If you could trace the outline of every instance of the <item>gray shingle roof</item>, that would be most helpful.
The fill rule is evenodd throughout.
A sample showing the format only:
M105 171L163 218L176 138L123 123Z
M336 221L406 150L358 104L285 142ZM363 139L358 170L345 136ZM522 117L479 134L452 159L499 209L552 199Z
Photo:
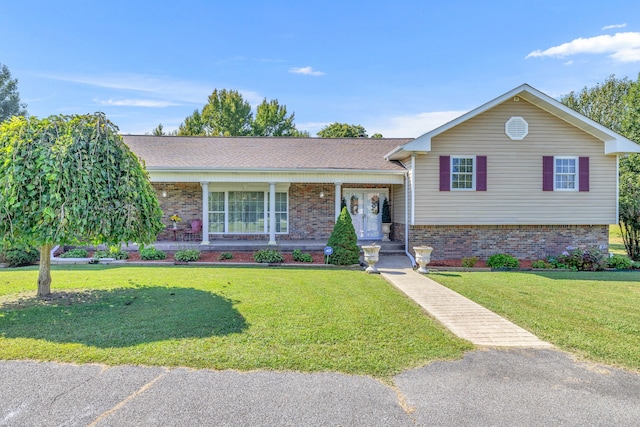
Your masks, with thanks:
M134 153L144 160L148 169L287 169L327 169L389 171L401 171L405 169L396 162L384 160L384 155L393 149L412 140L412 138L375 139L355 138L308 138L244 137L193 137L134 135L123 135L124 141Z

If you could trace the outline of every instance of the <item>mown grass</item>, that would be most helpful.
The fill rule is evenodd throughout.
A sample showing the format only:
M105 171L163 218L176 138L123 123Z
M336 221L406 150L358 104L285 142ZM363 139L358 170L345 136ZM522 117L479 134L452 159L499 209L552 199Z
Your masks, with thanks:
M473 346L458 339L428 318L418 307L379 277L347 270L195 267L173 267L59 266L52 270L54 298L44 302L34 297L37 272L34 268L0 271L0 359L33 359L79 363L132 364L221 369L256 370L334 371L387 378L407 368L420 366L434 360L459 358Z
M620 226L616 224L610 225L609 230L609 252L616 254L623 255L627 255L620 229Z
M558 347L590 360L640 370L640 272L557 272L461 273L431 274L433 279L527 329L539 337L554 344Z

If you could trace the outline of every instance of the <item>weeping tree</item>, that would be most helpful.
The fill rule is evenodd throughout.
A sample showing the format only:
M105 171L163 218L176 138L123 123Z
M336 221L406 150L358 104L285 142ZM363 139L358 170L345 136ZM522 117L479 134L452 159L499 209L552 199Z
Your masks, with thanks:
M51 278L50 271L50 253L53 246L84 243L106 243L112 245L128 242L148 243L154 241L163 226L161 222L162 213L146 172L139 160L123 142L117 128L101 112L91 115L53 116L44 119L17 117L0 124L0 230L4 245L26 244L40 248L40 263L37 296L50 295Z

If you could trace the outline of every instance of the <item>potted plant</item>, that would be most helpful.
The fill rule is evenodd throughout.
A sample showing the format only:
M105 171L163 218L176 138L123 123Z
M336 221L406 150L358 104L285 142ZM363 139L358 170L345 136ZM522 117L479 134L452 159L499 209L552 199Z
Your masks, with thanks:
M381 217L383 237L382 241L390 241L389 235L391 230L391 226L392 222L389 202L387 198L385 198L383 203L382 210L382 217Z
M175 214L171 216L170 219L171 220L173 225L173 229L177 229L177 222L183 221L182 220L182 218L176 214Z

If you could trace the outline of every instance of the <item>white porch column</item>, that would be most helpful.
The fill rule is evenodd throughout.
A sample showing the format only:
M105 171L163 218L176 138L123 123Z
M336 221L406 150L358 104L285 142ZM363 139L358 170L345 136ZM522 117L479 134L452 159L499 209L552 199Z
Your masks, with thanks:
M341 212L342 195L341 194L341 183L335 183L335 220L337 221L338 218Z
M209 245L209 208L209 182L201 182L202 192L202 245Z
M275 216L276 204L276 183L272 181L269 185L269 240L268 245L277 245L275 238L276 234L276 220Z

